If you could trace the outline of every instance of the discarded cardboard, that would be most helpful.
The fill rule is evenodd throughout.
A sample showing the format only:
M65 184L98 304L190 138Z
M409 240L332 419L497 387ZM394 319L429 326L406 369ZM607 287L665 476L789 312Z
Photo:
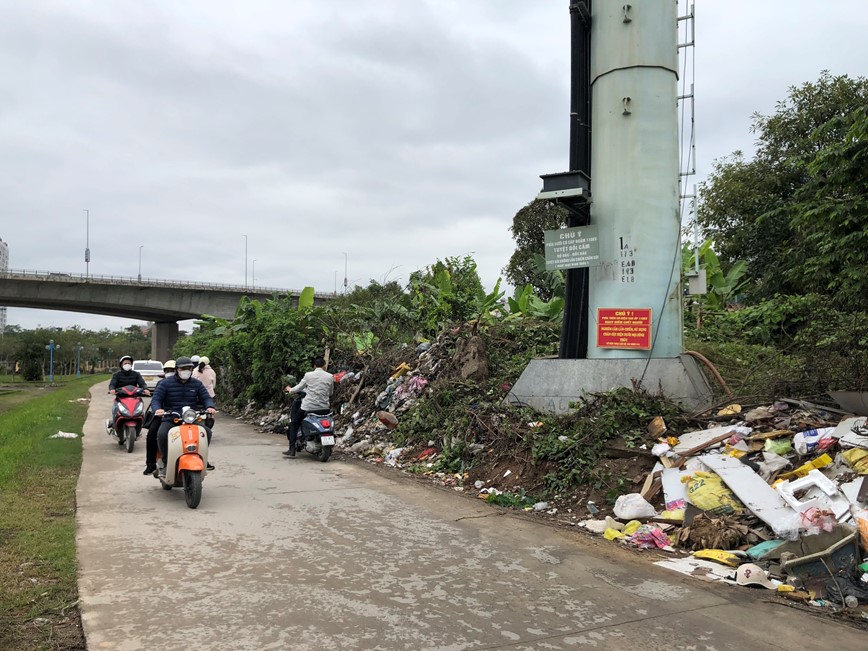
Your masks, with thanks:
M701 457L702 463L718 474L732 491L750 511L769 526L777 536L791 537L798 531L798 520L797 515L776 491L767 484L758 474L735 458L724 455L707 454Z
M668 559L654 563L655 565L710 582L717 581L732 580L735 574L735 569L714 562L692 557L684 557L686 558Z

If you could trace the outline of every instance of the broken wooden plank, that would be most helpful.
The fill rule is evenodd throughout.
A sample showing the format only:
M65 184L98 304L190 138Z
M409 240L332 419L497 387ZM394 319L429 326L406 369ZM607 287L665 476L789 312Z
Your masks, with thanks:
M643 490L641 494L643 498L650 502L662 489L662 472L657 471L648 476L653 480L647 490Z
M688 458L696 454L722 442L731 437L732 432L727 432L715 438L700 444L695 447L680 453L681 458L675 463L673 467L678 468L682 467Z
M747 435L752 431L750 427L736 425L732 426L718 427L705 430L687 433L679 437L679 443L673 446L672 450L681 456L688 456L691 450L697 449L701 450L706 448L699 447L704 444L713 445L715 440L718 442L727 438L734 433L739 433ZM724 434L728 435L720 438Z

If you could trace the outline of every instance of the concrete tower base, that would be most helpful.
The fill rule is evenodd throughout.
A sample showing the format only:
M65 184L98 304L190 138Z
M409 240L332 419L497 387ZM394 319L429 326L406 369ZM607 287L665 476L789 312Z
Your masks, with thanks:
M631 359L537 359L531 361L514 386L507 399L511 404L527 404L542 412L553 413L565 413L570 410L569 403L586 394L605 392L621 387L631 388L634 380L644 377L640 386L652 394L660 392L690 410L709 405L712 399L712 390L693 357L681 355L675 358Z

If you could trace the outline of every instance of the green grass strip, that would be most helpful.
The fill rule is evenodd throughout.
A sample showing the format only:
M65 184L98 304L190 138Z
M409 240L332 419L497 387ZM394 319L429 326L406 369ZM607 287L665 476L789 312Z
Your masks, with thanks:
M77 598L75 532L75 491L82 458L82 439L49 439L57 431L72 432L81 435L88 405L76 401L87 396L89 387L106 377L90 376L57 387L31 390L29 400L0 412L0 587L0 649L46 649L79 648L80 632L75 621Z

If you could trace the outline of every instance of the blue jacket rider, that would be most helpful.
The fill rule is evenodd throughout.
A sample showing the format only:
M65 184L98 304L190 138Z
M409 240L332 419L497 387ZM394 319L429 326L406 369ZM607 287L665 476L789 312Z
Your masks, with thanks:
M168 432L173 426L171 412L180 412L185 407L195 408L201 405L205 407L208 414L215 414L214 403L203 383L193 378L192 373L194 364L189 357L181 357L176 360L176 372L174 376L169 376L159 383L155 389L151 404L155 417L163 417L157 436L159 449L164 460L167 458ZM207 431L209 442L211 437L211 432Z

